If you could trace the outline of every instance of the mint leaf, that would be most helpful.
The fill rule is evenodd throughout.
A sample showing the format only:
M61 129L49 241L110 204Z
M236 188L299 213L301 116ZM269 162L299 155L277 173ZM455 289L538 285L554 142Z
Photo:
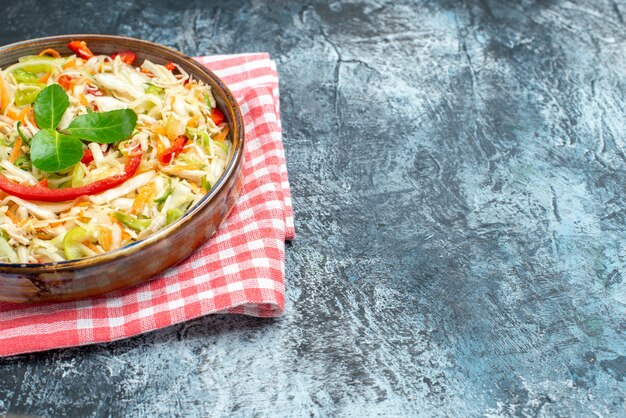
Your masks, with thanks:
M109 112L94 112L79 116L72 121L69 127L62 132L57 131L56 128L70 104L68 96L59 84L53 84L41 90L35 101L34 108L36 121L41 130L32 137L30 143L30 157L33 165L43 171L53 172L66 169L79 162L83 155L83 146L81 139L99 143L113 143L130 137L136 126L138 115L131 109L114 110ZM27 142L25 137L18 126L18 134Z
M103 144L112 143L125 139L130 136L135 128L137 121L137 115L132 109L121 109L105 112L97 112L89 113L79 116L72 121L68 128L63 131L68 134L75 137Z
M69 99L67 94L59 84L51 84L51 85L43 89L38 95L35 100L34 108L35 118L38 126L42 129L55 129L60 121L64 113L69 106Z
M76 138L62 134L52 129L42 129L33 136L30 147L30 157L33 165L43 171L54 172L68 168L79 162L83 155L83 146L81 141Z

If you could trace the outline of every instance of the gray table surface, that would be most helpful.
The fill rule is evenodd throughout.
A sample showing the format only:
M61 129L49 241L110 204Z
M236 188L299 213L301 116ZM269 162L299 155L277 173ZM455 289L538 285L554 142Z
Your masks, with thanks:
M191 55L267 51L276 59L280 73L285 145L296 213L297 239L286 247L287 310L284 317L276 320L220 316L207 317L120 342L0 359L0 415L67 416L341 416L625 416L626 382L626 113L626 2L617 0L423 1L285 2L239 1L222 4L196 1L1 1L0 38L3 44L50 34L91 32L129 35L169 45Z

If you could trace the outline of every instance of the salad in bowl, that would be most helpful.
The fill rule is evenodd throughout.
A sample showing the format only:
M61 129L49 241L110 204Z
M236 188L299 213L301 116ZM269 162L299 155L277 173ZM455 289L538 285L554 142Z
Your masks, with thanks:
M0 69L0 263L55 263L100 255L137 242L167 227L196 205L211 191L225 171L233 154L232 128L218 107L211 87L174 62L158 64L147 58L140 61L133 50L125 50L104 54L95 54L84 40L71 40L67 45L70 54L47 47L35 54L21 56L17 62Z

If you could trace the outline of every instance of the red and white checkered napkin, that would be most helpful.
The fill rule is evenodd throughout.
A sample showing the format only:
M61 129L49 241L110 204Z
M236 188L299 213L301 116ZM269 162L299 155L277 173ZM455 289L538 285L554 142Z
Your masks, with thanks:
M229 86L240 105L245 121L246 141L243 189L236 206L212 239L181 264L165 272L154 280L129 290L119 291L102 297L67 303L36 305L23 305L0 303L0 356L117 340L213 313L234 313L265 317L280 316L284 308L284 241L294 237L294 224L290 192L282 143L277 73L275 64L267 54L243 54L196 58L219 76Z

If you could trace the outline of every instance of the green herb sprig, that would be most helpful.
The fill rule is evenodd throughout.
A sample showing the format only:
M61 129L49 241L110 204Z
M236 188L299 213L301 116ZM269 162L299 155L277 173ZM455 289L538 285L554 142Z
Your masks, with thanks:
M34 104L35 120L40 129L33 137L30 144L30 156L33 165L43 171L52 172L63 170L72 166L79 162L83 155L83 146L81 139L102 144L108 144L123 140L131 135L136 126L137 120L137 115L132 109L124 109L105 112L93 112L78 116L64 130L58 130L57 127L69 105L69 99L67 94L59 84L51 84L39 93Z

